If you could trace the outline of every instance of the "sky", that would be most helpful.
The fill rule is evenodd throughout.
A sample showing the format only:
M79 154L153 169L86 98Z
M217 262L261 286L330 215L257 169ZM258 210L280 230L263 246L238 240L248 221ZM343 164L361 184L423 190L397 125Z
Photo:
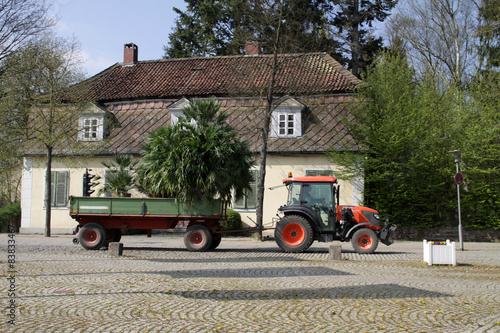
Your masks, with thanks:
M124 44L133 43L138 46L138 60L145 60L162 59L164 52L162 47L168 43L168 36L175 24L176 14L173 10L173 6L185 11L186 5L183 0L55 0L51 13L57 20L56 32L58 36L70 38L74 36L79 41L84 69L89 77L94 75L114 64L123 61L123 54Z

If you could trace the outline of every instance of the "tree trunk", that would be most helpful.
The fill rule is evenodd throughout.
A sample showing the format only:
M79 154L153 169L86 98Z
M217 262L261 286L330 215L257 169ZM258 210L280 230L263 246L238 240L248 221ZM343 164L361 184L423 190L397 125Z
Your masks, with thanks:
M45 236L50 238L51 234L51 204L52 200L51 181L52 183L51 176L52 152L52 147L47 147L47 156L45 184L45 207L46 211L45 218Z
M351 69L353 74L357 77L359 77L359 64L360 46L359 23L360 25L359 8L359 0L354 0L353 17L351 37L352 48L351 49L352 67Z
M264 203L265 181L267 157L267 145L270 128L270 123L273 105L273 90L275 82L275 77L277 70L278 48L279 43L283 3L281 3L278 25L276 31L276 36L273 47L273 59L269 84L266 96L266 106L264 124L263 128L261 129L262 137L262 145L260 155L260 165L257 192L257 208L256 213L257 225L259 229L258 234L258 240L262 240L263 224L263 207Z

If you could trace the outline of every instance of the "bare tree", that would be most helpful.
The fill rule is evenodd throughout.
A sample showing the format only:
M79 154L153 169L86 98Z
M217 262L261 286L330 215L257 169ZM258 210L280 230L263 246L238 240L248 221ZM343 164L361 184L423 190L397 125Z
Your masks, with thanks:
M79 65L78 46L76 42L50 36L46 36L38 40L33 41L11 54L4 65L5 75L2 81L4 96L2 105L4 109L2 113L9 113L10 123L8 127L13 137L25 141L23 148L27 153L46 157L45 199L46 215L45 236L50 237L50 225L52 201L51 178L52 159L56 155L64 155L77 148L78 121L83 101L73 100L68 100L65 95L65 91L69 86L78 82L84 77Z
M403 0L398 6L396 12L388 21L388 30L389 40L402 42L406 54L419 75L424 75L429 72L439 75L444 85L462 87L469 76L473 74L477 64L477 52L475 46L477 35L477 18L478 8L475 0Z
M0 2L0 60L4 59L8 55L19 47L25 44L28 40L54 26L55 21L48 17L48 11L51 5L51 1L45 0L4 0Z

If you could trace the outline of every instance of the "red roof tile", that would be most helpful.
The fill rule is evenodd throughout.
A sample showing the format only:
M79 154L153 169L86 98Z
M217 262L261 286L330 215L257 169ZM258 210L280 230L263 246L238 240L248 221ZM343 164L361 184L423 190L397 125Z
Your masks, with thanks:
M89 85L93 95L93 99L99 102L135 99L218 96L249 96L264 95L270 79L272 60L272 55L260 55L254 56L237 55L239 56L205 57L143 61L128 66L119 62L84 82ZM356 87L361 82L326 53L308 53L278 55L278 69L276 77L274 93L278 95L329 94L347 91Z

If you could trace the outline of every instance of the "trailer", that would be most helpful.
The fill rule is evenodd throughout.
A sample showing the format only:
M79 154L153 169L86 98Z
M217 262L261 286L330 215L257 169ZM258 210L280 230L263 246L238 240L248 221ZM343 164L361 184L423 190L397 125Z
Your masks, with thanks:
M141 198L119 197L75 197L71 196L69 202L70 216L78 222L77 235L74 242L79 243L87 250L97 250L112 242L118 242L125 231L133 229L147 230L149 238L152 230L169 230L180 227L186 230L184 234L184 243L189 251L207 251L215 248L220 244L222 233L220 229L220 223L226 211L220 200L204 201L198 201L191 203L185 203L169 198Z

